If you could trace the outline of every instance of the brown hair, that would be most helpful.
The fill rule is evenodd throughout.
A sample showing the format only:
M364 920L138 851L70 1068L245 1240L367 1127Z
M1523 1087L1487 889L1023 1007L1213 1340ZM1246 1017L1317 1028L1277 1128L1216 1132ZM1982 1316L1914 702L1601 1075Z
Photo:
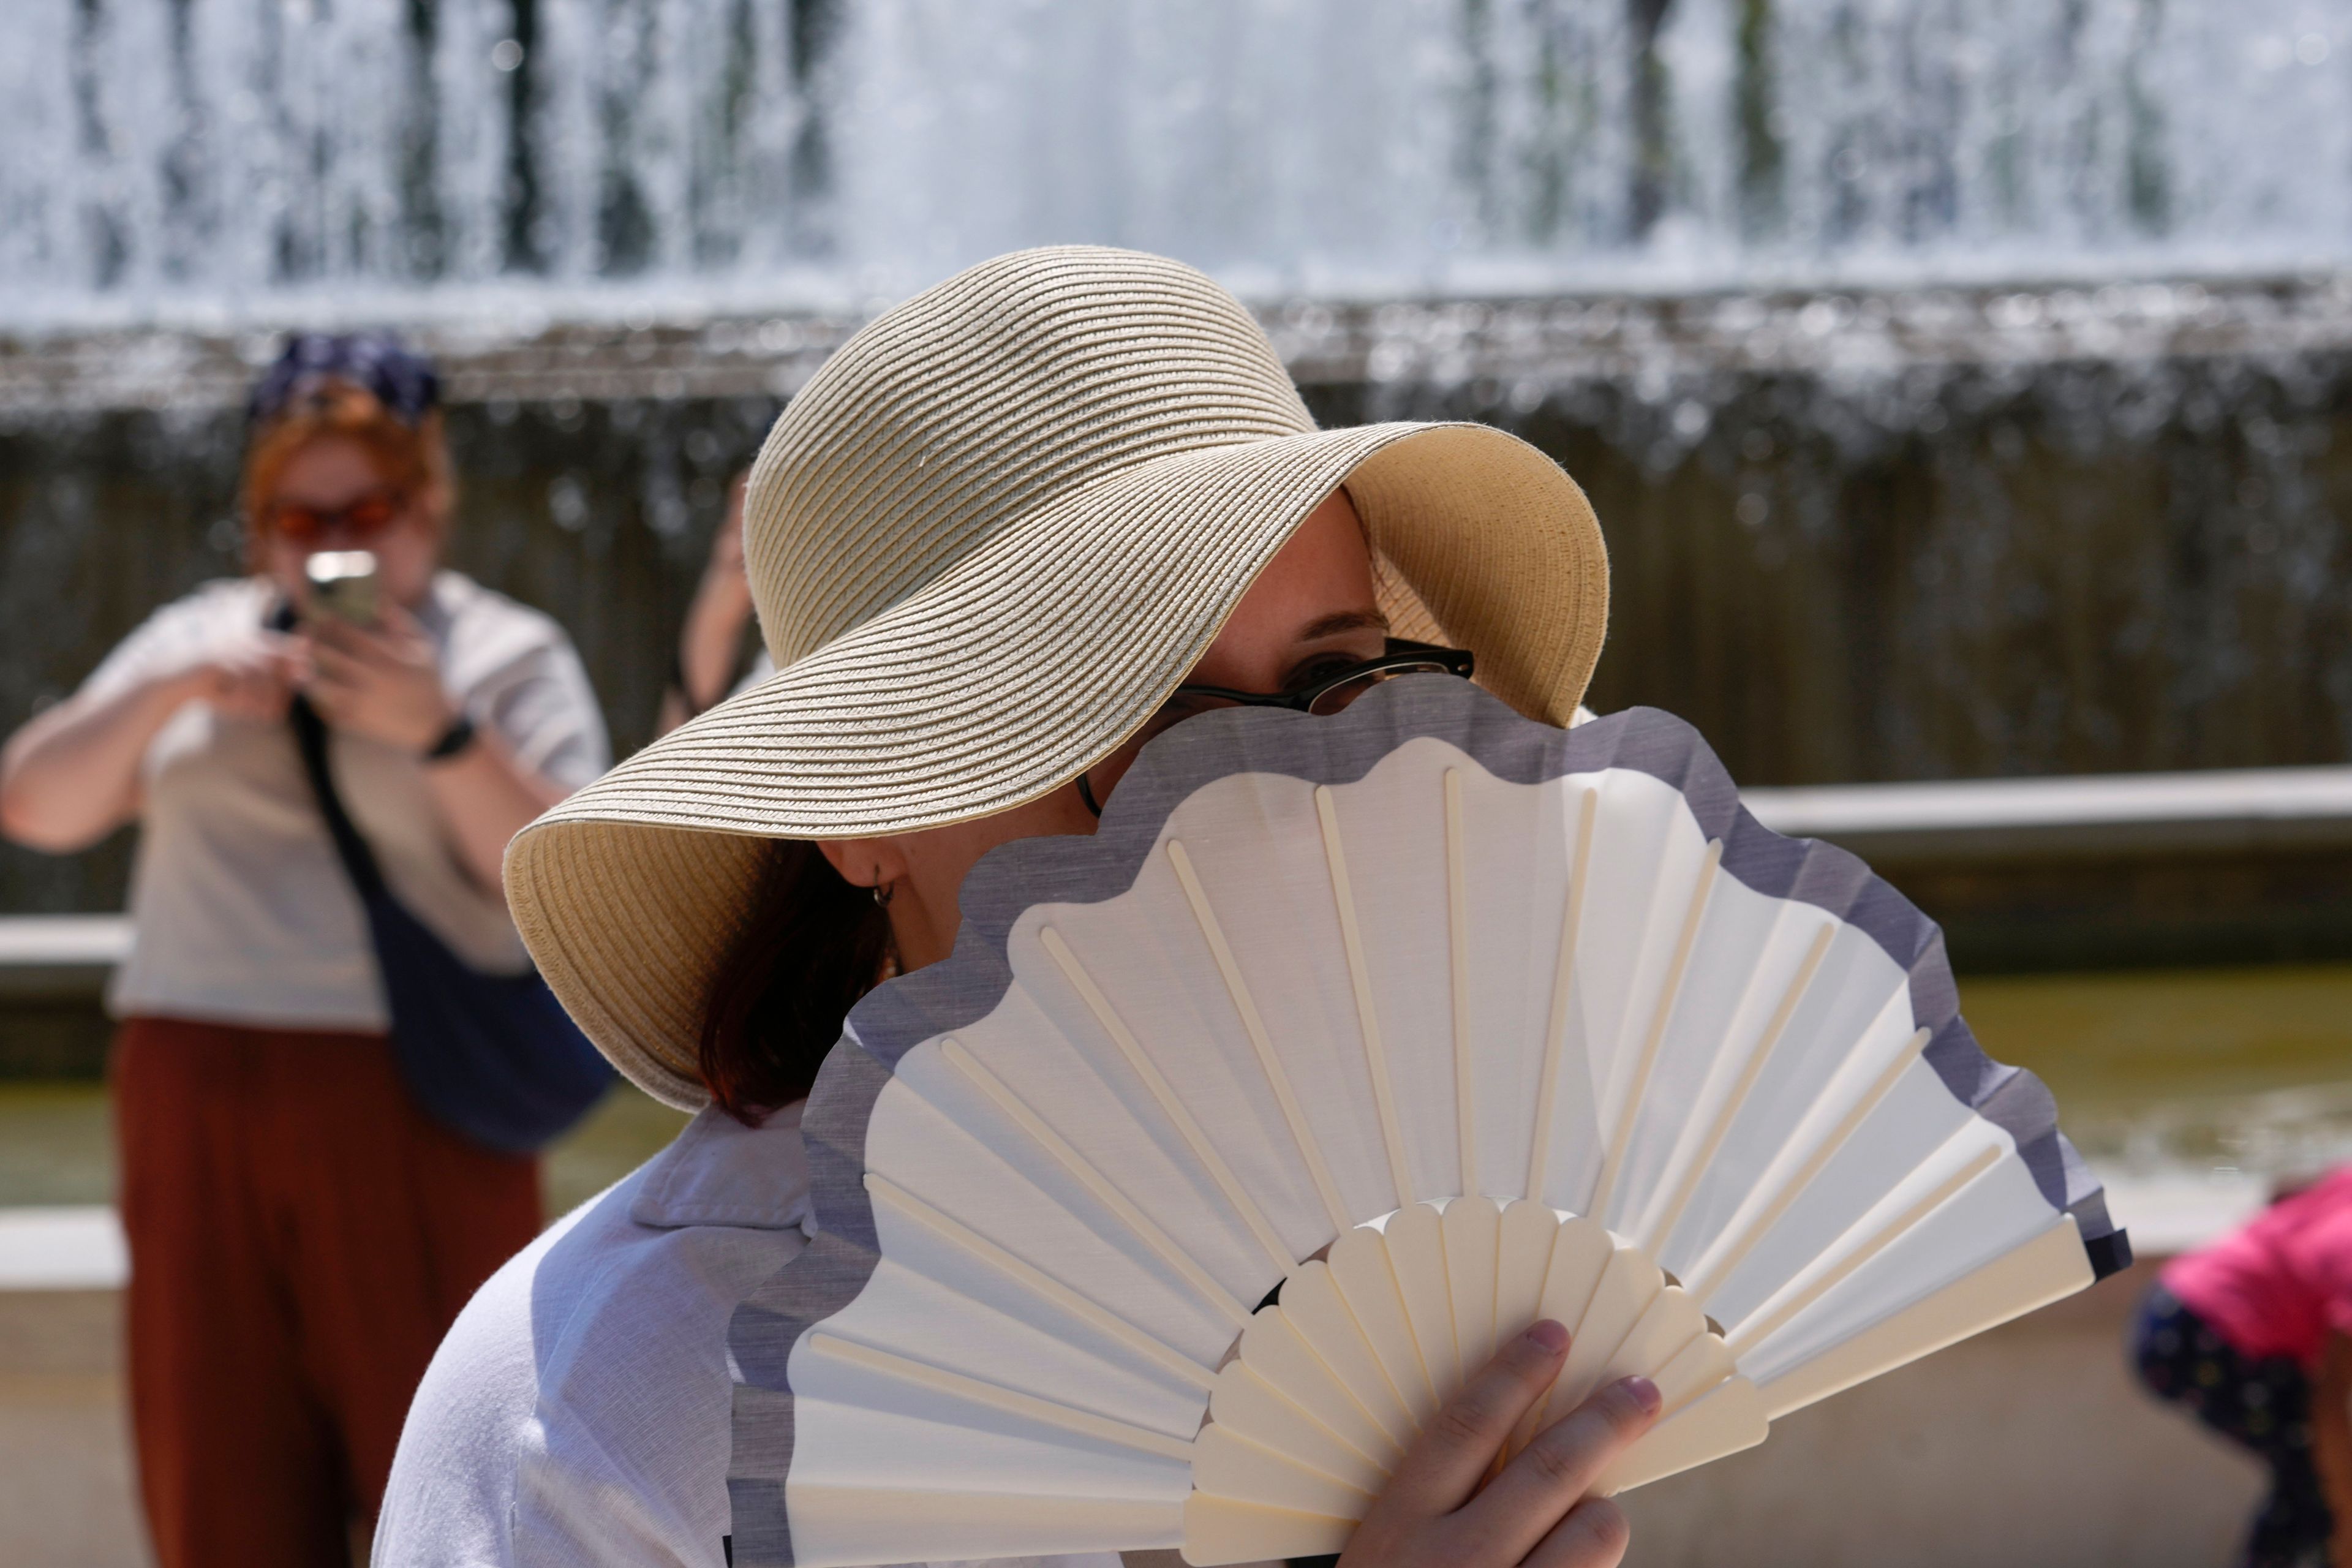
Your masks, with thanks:
M767 1114L808 1094L824 1058L839 1039L849 1009L880 981L891 942L887 917L868 890L845 881L812 842L776 840L767 845L747 914L720 965L705 1004L698 1056L699 1072L715 1102L737 1120L756 1127Z
M268 507L285 468L299 451L314 441L336 437L355 441L367 451L383 482L403 491L437 530L445 524L455 500L456 485L441 410L427 408L413 425L403 419L366 387L341 376L326 376L310 383L281 410L255 426L246 450L239 500L246 523L248 563L257 568L268 531Z

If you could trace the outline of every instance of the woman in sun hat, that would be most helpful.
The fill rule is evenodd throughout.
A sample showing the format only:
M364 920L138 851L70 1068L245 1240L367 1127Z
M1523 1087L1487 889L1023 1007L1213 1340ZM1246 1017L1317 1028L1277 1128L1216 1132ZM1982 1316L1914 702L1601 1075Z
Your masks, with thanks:
M385 983L362 909L309 779L289 709L298 690L325 723L321 760L398 898L453 951L489 973L529 968L498 884L501 850L512 832L605 765L605 731L583 668L555 622L440 566L457 493L432 365L386 335L295 335L252 390L243 479L248 574L206 584L153 612L70 697L25 724L0 754L0 831L36 848L71 852L136 819L142 834L130 899L135 942L108 996L121 1022L110 1068L131 1273L127 1305L131 1426L149 1527L163 1568L293 1568L341 1558L375 1510L411 1395L436 1346L474 1288L539 1230L537 1162L480 1148L425 1115L399 1074ZM319 552L369 553L374 613L309 614L307 564Z
M961 879L988 848L1028 835L1085 833L1142 742L1189 710L1186 684L1302 700L1325 711L1400 669L1465 670L1529 717L1570 722L1605 628L1606 568L1598 527L1579 489L1549 458L1504 432L1462 424L1317 430L1265 335L1238 302L1187 267L1129 251L1064 248L1018 253L979 266L882 315L843 347L779 418L752 471L744 519L745 562L776 674L664 738L528 828L508 856L508 895L540 967L593 1039L643 1089L697 1115L672 1146L509 1264L470 1304L429 1372L404 1434L375 1548L378 1568L445 1563L696 1563L770 1561L769 1532L730 1512L728 1321L738 1302L800 1251L808 1209L799 1106L852 1004L887 975L938 961L953 942ZM1638 1378L1605 1390L1466 1505L1504 1434L1559 1365L1566 1333L1545 1323L1504 1351L1407 1460L1350 1547L1350 1563L1601 1565L1622 1553L1622 1518L1582 1489L1654 1413L1656 1392Z

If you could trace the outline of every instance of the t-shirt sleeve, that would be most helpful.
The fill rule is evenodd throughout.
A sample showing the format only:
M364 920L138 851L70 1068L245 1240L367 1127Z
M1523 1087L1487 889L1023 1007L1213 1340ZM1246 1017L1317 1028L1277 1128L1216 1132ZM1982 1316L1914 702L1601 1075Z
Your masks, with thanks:
M229 584L215 584L155 609L106 656L77 690L79 700L103 701L155 675L184 666L223 638L229 623Z
M570 790L592 782L610 766L609 742L600 710L582 661L567 638L551 621L536 616L539 631L486 678L471 685L462 699L477 721L492 726L522 764Z

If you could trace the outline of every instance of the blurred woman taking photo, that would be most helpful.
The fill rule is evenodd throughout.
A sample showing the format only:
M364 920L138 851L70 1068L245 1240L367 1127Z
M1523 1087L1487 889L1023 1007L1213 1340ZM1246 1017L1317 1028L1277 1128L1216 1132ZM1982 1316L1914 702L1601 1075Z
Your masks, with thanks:
M250 576L208 584L157 611L107 658L75 695L26 724L0 753L0 830L32 848L71 853L136 820L142 829L130 900L136 941L109 997L121 1024L111 1070L131 1276L128 1306L132 1414L143 1498L162 1568L263 1567L340 1562L377 1509L405 1407L436 1342L474 1289L538 1229L537 1161L482 1148L426 1117L404 1089L389 1039L390 1011L361 898L331 837L289 715L297 695L325 724L325 773L393 896L469 966L498 973L529 967L499 889L500 858L513 832L606 766L607 741L579 658L554 622L439 566L456 495L433 370L388 337L296 337L253 393L242 492ZM313 587L312 556L341 553L339 597Z

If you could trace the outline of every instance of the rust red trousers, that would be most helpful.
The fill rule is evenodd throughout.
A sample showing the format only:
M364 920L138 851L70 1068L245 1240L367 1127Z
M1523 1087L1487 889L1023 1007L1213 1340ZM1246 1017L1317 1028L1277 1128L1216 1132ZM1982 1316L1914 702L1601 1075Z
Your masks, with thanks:
M540 1217L537 1162L488 1152L426 1120L402 1087L388 1039L379 1037L131 1018L119 1032L111 1072L121 1171L120 1203L132 1264L128 1302L131 1403L142 1498L161 1568L313 1568L346 1562L352 1530L373 1520L411 1396L439 1340L477 1286L536 1234Z

